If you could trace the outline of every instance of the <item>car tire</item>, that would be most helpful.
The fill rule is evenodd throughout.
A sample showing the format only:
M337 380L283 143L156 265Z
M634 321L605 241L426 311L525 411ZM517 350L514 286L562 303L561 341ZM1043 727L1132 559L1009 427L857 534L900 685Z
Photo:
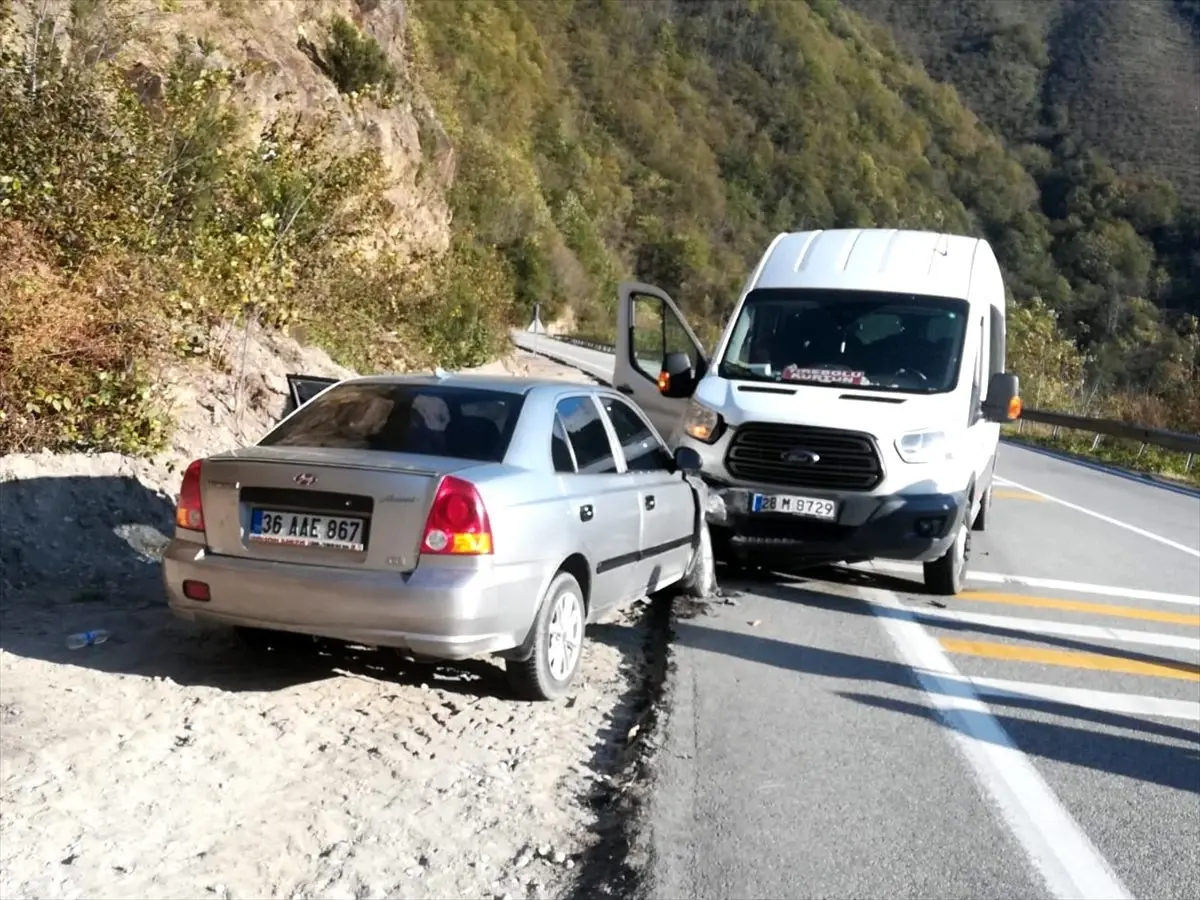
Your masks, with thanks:
M534 623L533 651L526 660L505 660L505 668L510 687L519 698L534 701L557 700L570 690L579 669L586 624L586 607L579 583L571 573L562 571L555 576L547 590Z
M973 531L980 532L986 531L992 500L992 495L993 487L989 486L985 492L981 500L981 506L971 526Z
M680 582L680 592L689 597L700 599L710 597L715 591L716 586L715 569L715 558L713 550L712 537L707 523L702 522L700 532L700 541Z
M970 554L971 544L971 529L965 522L960 525L954 541L943 556L924 564L924 582L928 591L935 594L953 596L962 590Z

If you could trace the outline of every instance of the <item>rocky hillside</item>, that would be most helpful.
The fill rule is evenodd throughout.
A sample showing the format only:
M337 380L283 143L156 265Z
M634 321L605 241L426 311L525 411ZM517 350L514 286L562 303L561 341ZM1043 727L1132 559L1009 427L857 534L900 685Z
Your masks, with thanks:
M0 9L0 255L15 262L0 274L0 449L156 449L171 429L155 375L168 361L203 356L225 368L235 365L212 335L248 318L316 343L352 369L477 365L496 353L508 323L525 320L533 303L593 334L612 330L615 282L632 275L670 290L709 337L729 309L747 267L776 230L865 224L943 229L984 234L996 247L1014 297L1011 362L1043 405L1068 406L1103 397L1104 411L1180 428L1200 423L1199 216L1180 205L1171 185L1116 172L1063 130L1022 142L923 71L885 29L832 0L799 3L552 0L11 0Z

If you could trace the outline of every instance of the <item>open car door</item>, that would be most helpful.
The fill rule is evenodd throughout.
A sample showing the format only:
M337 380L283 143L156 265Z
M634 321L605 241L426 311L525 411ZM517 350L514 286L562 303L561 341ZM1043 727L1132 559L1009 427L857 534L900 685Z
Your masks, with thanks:
M684 414L692 391L688 388L680 389L683 384L696 384L707 370L709 361L699 340L669 295L657 287L639 282L624 282L619 287L613 384L616 389L630 396L642 409L666 441L672 442L674 429ZM675 371L675 385L660 390L660 376L670 354L686 354L689 371L683 378Z
M289 390L283 413L284 418L289 415L329 386L337 383L340 379L318 376L289 374L286 376Z

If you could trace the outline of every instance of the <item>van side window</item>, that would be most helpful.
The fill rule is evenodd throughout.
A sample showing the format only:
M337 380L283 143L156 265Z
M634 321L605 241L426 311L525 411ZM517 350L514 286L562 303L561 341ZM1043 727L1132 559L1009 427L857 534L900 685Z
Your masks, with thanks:
M976 344L971 401L968 423L972 425L982 417L981 408L986 377L984 371L984 355L987 350L986 335L986 320L981 316L978 325L978 340Z
M633 351L633 365L637 372L655 382L668 353L679 352L686 353L691 361L694 368L697 364L694 348L678 316L657 297L639 294L634 296L632 306L632 328L631 343Z
M609 436L595 404L589 395L564 398L557 404L557 414L561 419L578 467L577 471L582 474L616 473L617 466Z
M1005 372L1006 346L1005 319L1002 310L990 305L990 323L991 327L990 342L990 358L989 375Z

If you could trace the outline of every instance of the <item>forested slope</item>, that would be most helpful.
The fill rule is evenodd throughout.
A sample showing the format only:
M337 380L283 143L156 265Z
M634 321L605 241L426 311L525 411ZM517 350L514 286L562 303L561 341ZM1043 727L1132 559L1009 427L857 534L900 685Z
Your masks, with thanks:
M1061 351L1062 365L1048 368L1043 378L1056 403L1075 401L1083 367L1120 411L1183 427L1200 420L1196 383L1199 219L1181 210L1171 185L1139 177L1123 178L1067 134L1050 135L1040 144L1015 142L977 120L953 88L935 82L907 59L884 28L831 1L701 3L519 0L451 3L414 0L412 29L425 83L459 143L460 167L452 198L457 227L502 250L514 273L522 305L571 306L585 331L611 330L613 283L628 273L662 285L710 327L728 310L748 266L774 233L782 229L874 225L963 230L985 235L996 248L1016 300ZM1017 341L1015 364L1032 369ZM1064 336L1079 343L1080 355L1058 340ZM1062 333L1044 313L1057 312Z

